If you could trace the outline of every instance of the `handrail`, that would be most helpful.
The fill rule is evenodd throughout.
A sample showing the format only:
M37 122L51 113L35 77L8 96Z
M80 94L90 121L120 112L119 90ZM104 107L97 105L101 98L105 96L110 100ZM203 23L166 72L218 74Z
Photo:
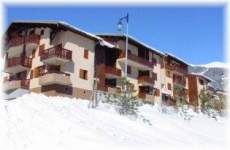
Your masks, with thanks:
M52 57L56 56L57 57L70 60L72 59L72 51L62 48L62 46L60 43L59 45L43 50L40 51L41 60L42 60Z

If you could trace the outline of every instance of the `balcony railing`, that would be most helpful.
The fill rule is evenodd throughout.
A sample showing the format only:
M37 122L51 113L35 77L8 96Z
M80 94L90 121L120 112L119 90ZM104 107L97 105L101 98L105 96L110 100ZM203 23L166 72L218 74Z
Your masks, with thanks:
M71 84L70 75L66 73L62 72L54 71L49 71L47 72L42 74L42 75L39 80L39 83L42 85L59 84L62 85L69 85Z
M186 80L183 76L177 75L173 75L173 82L174 84L178 84L184 86L186 85Z
M121 76L121 70L114 67L106 66L105 64L105 73L107 73L112 74L117 76Z
M29 68L31 67L32 60L30 59L32 58L24 57L12 57L14 58L9 58L7 61L7 67L11 67L19 65Z
M61 43L60 45L58 45L54 47L44 50L41 50L40 52L41 60L44 60L52 57L56 57L68 60L71 60L72 58L72 51L62 48L62 47Z
M17 46L23 44L24 40L24 37L20 36L13 36L8 42L6 47L9 48L15 46ZM39 44L40 38L40 36L36 34L30 34L32 35L27 35L25 38L25 43L30 43Z
M29 79L23 79L25 80L21 80L21 88L25 89L29 89L30 81Z
M139 76L138 79L138 83L141 83L146 82L152 84L154 84L155 78L154 77L144 76Z
M142 64L151 68L153 67L154 63L155 62L151 62L145 59L131 53L128 53L128 59L129 59L138 63ZM120 56L120 58L124 58L125 57L125 53L123 51Z
M39 44L40 38L40 36L36 34L32 34L27 36L26 35L25 41L26 43L30 43Z
M165 68L169 70L174 70L179 72L185 74L187 73L187 69L177 66L178 65L165 64Z
M4 91L13 90L20 88L25 89L29 89L30 81L29 79L23 79L21 80L8 80L4 82L3 87Z
M23 37L17 36L13 37L8 41L6 48L7 46L7 48L15 46L20 45L23 43Z

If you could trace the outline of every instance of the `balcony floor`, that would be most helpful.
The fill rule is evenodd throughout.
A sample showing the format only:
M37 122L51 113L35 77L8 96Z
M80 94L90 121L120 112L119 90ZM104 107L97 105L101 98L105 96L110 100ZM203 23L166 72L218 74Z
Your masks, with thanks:
M9 73L15 74L16 73L24 71L27 71L29 68L26 67L21 65L17 65L10 67L6 67L4 71L4 72Z
M52 73L48 73L50 74L46 74L40 77L39 82L39 84L44 86L45 85L57 84L64 85L71 85L70 76L66 76L62 74Z
M46 58L48 59L44 59L41 61L47 64L54 65L61 65L65 63L70 62L70 60L61 58L54 56L55 57Z
M149 71L153 70L153 66L152 68L143 64L137 62L132 60L128 59L128 65L135 67L141 70L151 70ZM122 63L125 63L125 58L120 58L116 60L120 62Z

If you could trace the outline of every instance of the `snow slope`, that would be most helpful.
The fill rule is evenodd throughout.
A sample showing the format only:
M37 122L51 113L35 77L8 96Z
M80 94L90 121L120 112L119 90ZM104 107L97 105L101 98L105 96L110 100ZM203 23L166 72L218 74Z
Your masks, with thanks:
M9 101L0 100L0 150L10 149L14 150L25 149L31 150L36 149L42 150L46 149L53 150L62 149L66 150L79 149L136 149L201 149L215 149L222 150L226 149L226 118L222 118L219 122L200 114L195 116L192 120L188 121L184 120L175 113L160 113L157 106L143 105L140 109L140 113L153 124L149 125L139 119L137 120L118 115L110 105L104 104L100 104L97 109L88 109L88 101L58 97L47 97L41 94L35 94L31 93L23 96L17 99Z

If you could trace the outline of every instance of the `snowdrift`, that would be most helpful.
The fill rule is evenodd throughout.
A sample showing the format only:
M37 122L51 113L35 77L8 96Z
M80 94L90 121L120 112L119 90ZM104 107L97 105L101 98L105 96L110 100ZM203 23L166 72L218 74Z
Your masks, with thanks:
M140 114L150 121L152 125L145 123L140 119L136 120L117 114L111 105L101 103L97 109L88 109L88 101L84 100L74 99L59 97L48 97L41 94L35 94L31 93L23 96L14 100L7 101L3 100L0 101L0 150L13 149L11 150L26 149L30 150L37 149L41 150L48 149L53 150L62 149L66 150L79 149L152 149L213 149L223 150L226 149L226 117L218 121L201 114L196 114L192 120L184 120L176 112L161 113L156 106L144 105L140 107Z

